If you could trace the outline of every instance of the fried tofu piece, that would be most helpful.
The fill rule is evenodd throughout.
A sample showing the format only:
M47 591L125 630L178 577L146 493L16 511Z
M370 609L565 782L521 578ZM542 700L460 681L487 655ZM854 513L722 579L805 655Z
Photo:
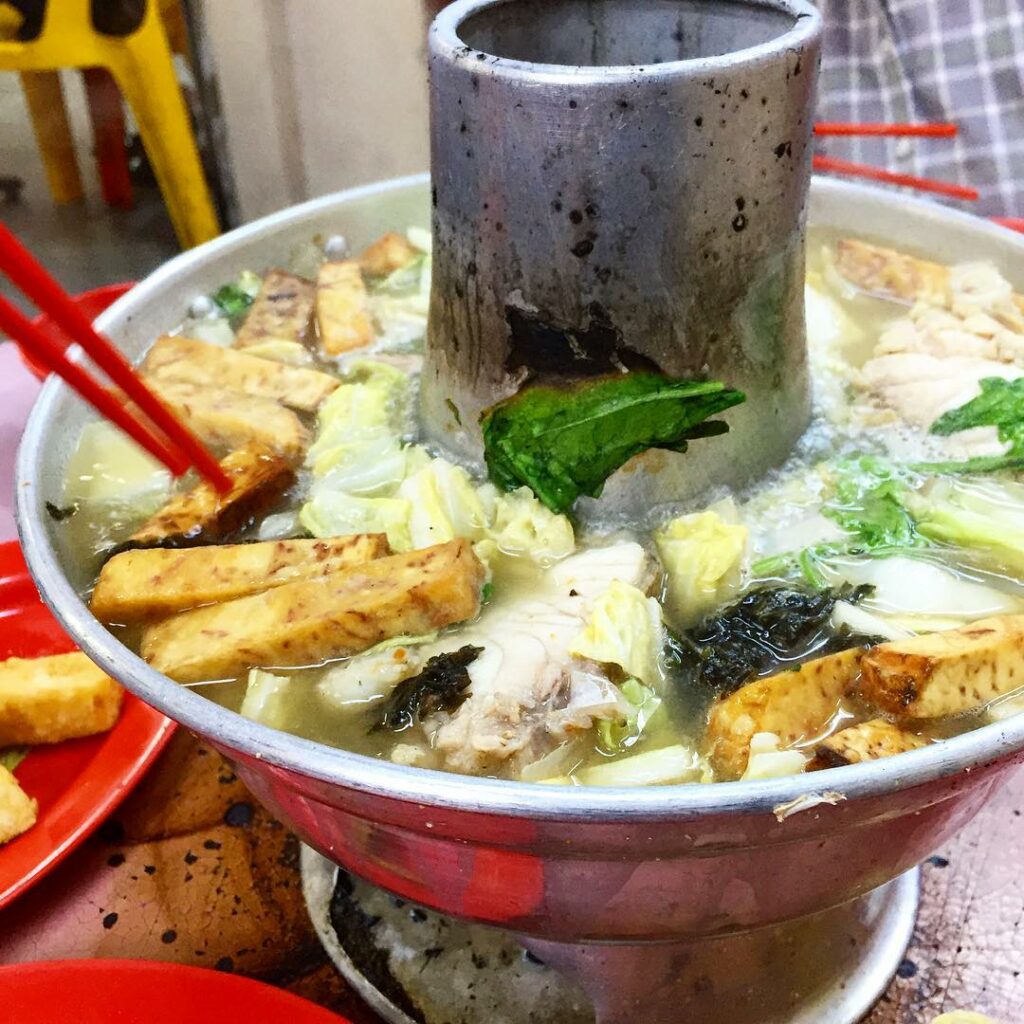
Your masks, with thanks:
M311 281L280 269L273 269L264 276L261 287L236 335L234 346L238 348L275 341L282 341L304 344L309 336L315 299L315 288Z
M316 292L316 313L321 346L327 355L334 356L370 344L374 338L374 330L369 308L369 298L359 263L351 260L323 263L319 270Z
M910 305L922 301L945 306L949 305L949 271L945 266L916 258L901 252L854 239L841 239L836 246L836 269L848 281L864 292Z
M146 627L141 642L141 655L154 667L182 684L234 677L253 667L279 667L309 665L356 654L390 637L423 634L473 617L478 612L485 571L468 541L461 539L437 546L383 558L315 580L289 583L265 592L221 604L194 609Z
M920 719L937 718L977 709L995 698L1024 686L1024 615L1004 615L984 619L956 629L887 642L869 650L863 659L860 695L868 703L893 716Z
M271 400L301 411L315 411L341 382L331 375L317 370L289 365L184 337L165 336L158 339L147 355L142 368L151 378L181 382L206 387L212 387Z
M12 773L5 767L0 764L0 846L30 829L36 823L38 810L37 802L25 793Z
M234 484L228 494L220 495L209 482L202 481L185 493L175 495L131 536L124 546L128 549L144 547L190 547L217 543L227 538L273 507L295 481L295 472L289 460L263 446L250 445L232 452L219 463Z
M758 733L773 733L778 735L782 749L820 733L839 710L843 698L856 682L859 665L864 652L863 648L854 648L810 661L795 669L752 681L716 703L712 708L705 738L705 751L717 775L726 779L737 779L746 771L752 737Z
M123 689L83 654L77 652L33 659L12 658L0 663L0 747L56 743L68 739L96 734L110 729L117 720L123 696Z
M375 277L383 277L405 266L421 253L402 235L390 232L378 239L363 252L360 258L361 269L365 274Z
M206 445L216 448L235 449L250 443L258 443L298 462L309 442L309 433L294 412L275 401L221 388L202 386L178 380L172 380L146 375L145 381L180 417Z
M199 606L231 600L299 580L317 578L388 555L390 551L385 534L362 534L322 540L300 539L179 550L160 548L125 551L111 558L104 564L90 602L93 614L102 621L124 623L163 617Z
M876 719L843 729L828 737L815 747L814 755L806 770L818 770L880 759L925 746L928 741L884 719Z

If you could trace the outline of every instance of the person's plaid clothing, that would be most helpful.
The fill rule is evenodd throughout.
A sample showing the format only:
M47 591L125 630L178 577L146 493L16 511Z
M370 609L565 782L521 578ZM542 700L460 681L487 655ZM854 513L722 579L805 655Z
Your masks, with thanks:
M957 139L818 139L817 151L910 174L948 180L977 188L982 195L979 203L952 202L979 214L1017 216L1024 214L1024 0L817 0L825 20L824 52L819 90L818 120L827 121L878 122L951 121L960 125Z

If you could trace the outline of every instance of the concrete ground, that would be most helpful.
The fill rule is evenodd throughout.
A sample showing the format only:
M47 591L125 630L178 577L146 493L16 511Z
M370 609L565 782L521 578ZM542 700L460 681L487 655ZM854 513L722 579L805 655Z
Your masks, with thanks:
M177 252L179 248L156 187L135 187L136 207L129 211L110 209L101 200L92 152L92 138L80 80L76 72L64 72L64 87L77 145L78 161L87 194L83 202L57 207L50 197L17 75L0 72L0 177L15 176L25 181L19 202L9 203L0 198L0 219L34 252L70 292L78 292L103 284L127 280L138 280ZM0 293L11 295L10 287L0 279Z

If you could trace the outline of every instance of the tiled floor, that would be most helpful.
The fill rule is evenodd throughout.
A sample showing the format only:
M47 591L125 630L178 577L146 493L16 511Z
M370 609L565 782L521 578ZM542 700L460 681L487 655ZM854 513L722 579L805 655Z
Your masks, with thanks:
M81 291L97 285L129 279L139 279L179 250L157 189L136 189L136 208L130 211L111 210L100 199L91 149L91 135L78 74L65 72L64 85L76 137L79 162L88 197L81 203L58 207L51 202L17 76L0 72L0 175L20 177L25 183L19 203L0 203L0 217L43 261L70 291ZM4 283L0 280L0 291L9 294Z

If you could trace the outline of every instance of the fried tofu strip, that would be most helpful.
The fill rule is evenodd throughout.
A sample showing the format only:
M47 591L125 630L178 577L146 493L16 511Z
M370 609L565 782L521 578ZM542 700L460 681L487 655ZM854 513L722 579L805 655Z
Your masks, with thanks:
M261 287L236 335L234 344L237 349L267 342L281 341L304 344L308 338L315 299L314 284L305 278L275 268L264 276Z
M94 615L102 621L124 623L163 617L200 606L236 599L299 580L317 578L388 555L389 549L385 534L363 534L324 540L301 539L178 550L161 548L124 551L104 564L90 603Z
M926 740L884 719L876 719L843 729L825 739L816 748L807 770L818 770L880 759L925 746Z
M324 263L320 266L316 290L316 312L321 345L326 354L333 356L370 344L374 338L374 330L369 308L369 299L359 263L351 260Z
M712 708L705 738L705 750L715 770L722 778L735 779L743 775L750 755L750 741L755 734L764 732L778 734L781 748L785 748L802 739L808 739L823 730L840 708L840 701L856 682L859 664L864 653L863 648L854 648L810 661L794 670L784 670L775 675L752 681L716 703Z
M956 629L888 642L871 649L863 658L860 694L865 701L894 716L921 719L937 718L976 709L995 698L1024 686L1024 615L1004 615L981 620Z
M34 825L37 819L38 806L36 801L27 795L21 788L13 774L5 767L0 764L0 846L25 832Z
M68 739L91 735L109 730L117 720L123 695L122 688L79 651L66 654L32 659L10 658L0 664L0 747L56 743Z
M289 460L262 446L250 445L232 452L219 463L231 479L233 488L226 494L220 495L210 483L202 481L187 492L176 495L129 538L126 548L153 547L190 547L222 541L271 508L295 481L295 472Z
M378 239L365 250L360 258L361 269L368 276L383 277L405 266L419 255L419 251L402 235L390 232Z
M840 274L859 289L867 293L911 305L919 300L945 306L949 306L949 271L945 266L916 258L901 252L854 239L841 239L836 246L836 268Z
M388 638L426 633L473 617L479 608L484 569L467 540L459 539L445 544L380 559L315 580L290 583L259 594L216 605L194 609L145 628L140 651L147 662L176 681L187 683L234 677L254 666L278 667L307 665L356 654Z
M147 355L142 368L151 378L217 388L271 400L301 411L315 411L340 383L337 378L317 370L292 366L188 338L166 336L158 339Z
M309 434L295 413L274 401L220 388L202 386L178 380L171 380L146 375L146 382L186 423L203 442L215 448L238 448L249 443L258 443L298 462L309 441Z

